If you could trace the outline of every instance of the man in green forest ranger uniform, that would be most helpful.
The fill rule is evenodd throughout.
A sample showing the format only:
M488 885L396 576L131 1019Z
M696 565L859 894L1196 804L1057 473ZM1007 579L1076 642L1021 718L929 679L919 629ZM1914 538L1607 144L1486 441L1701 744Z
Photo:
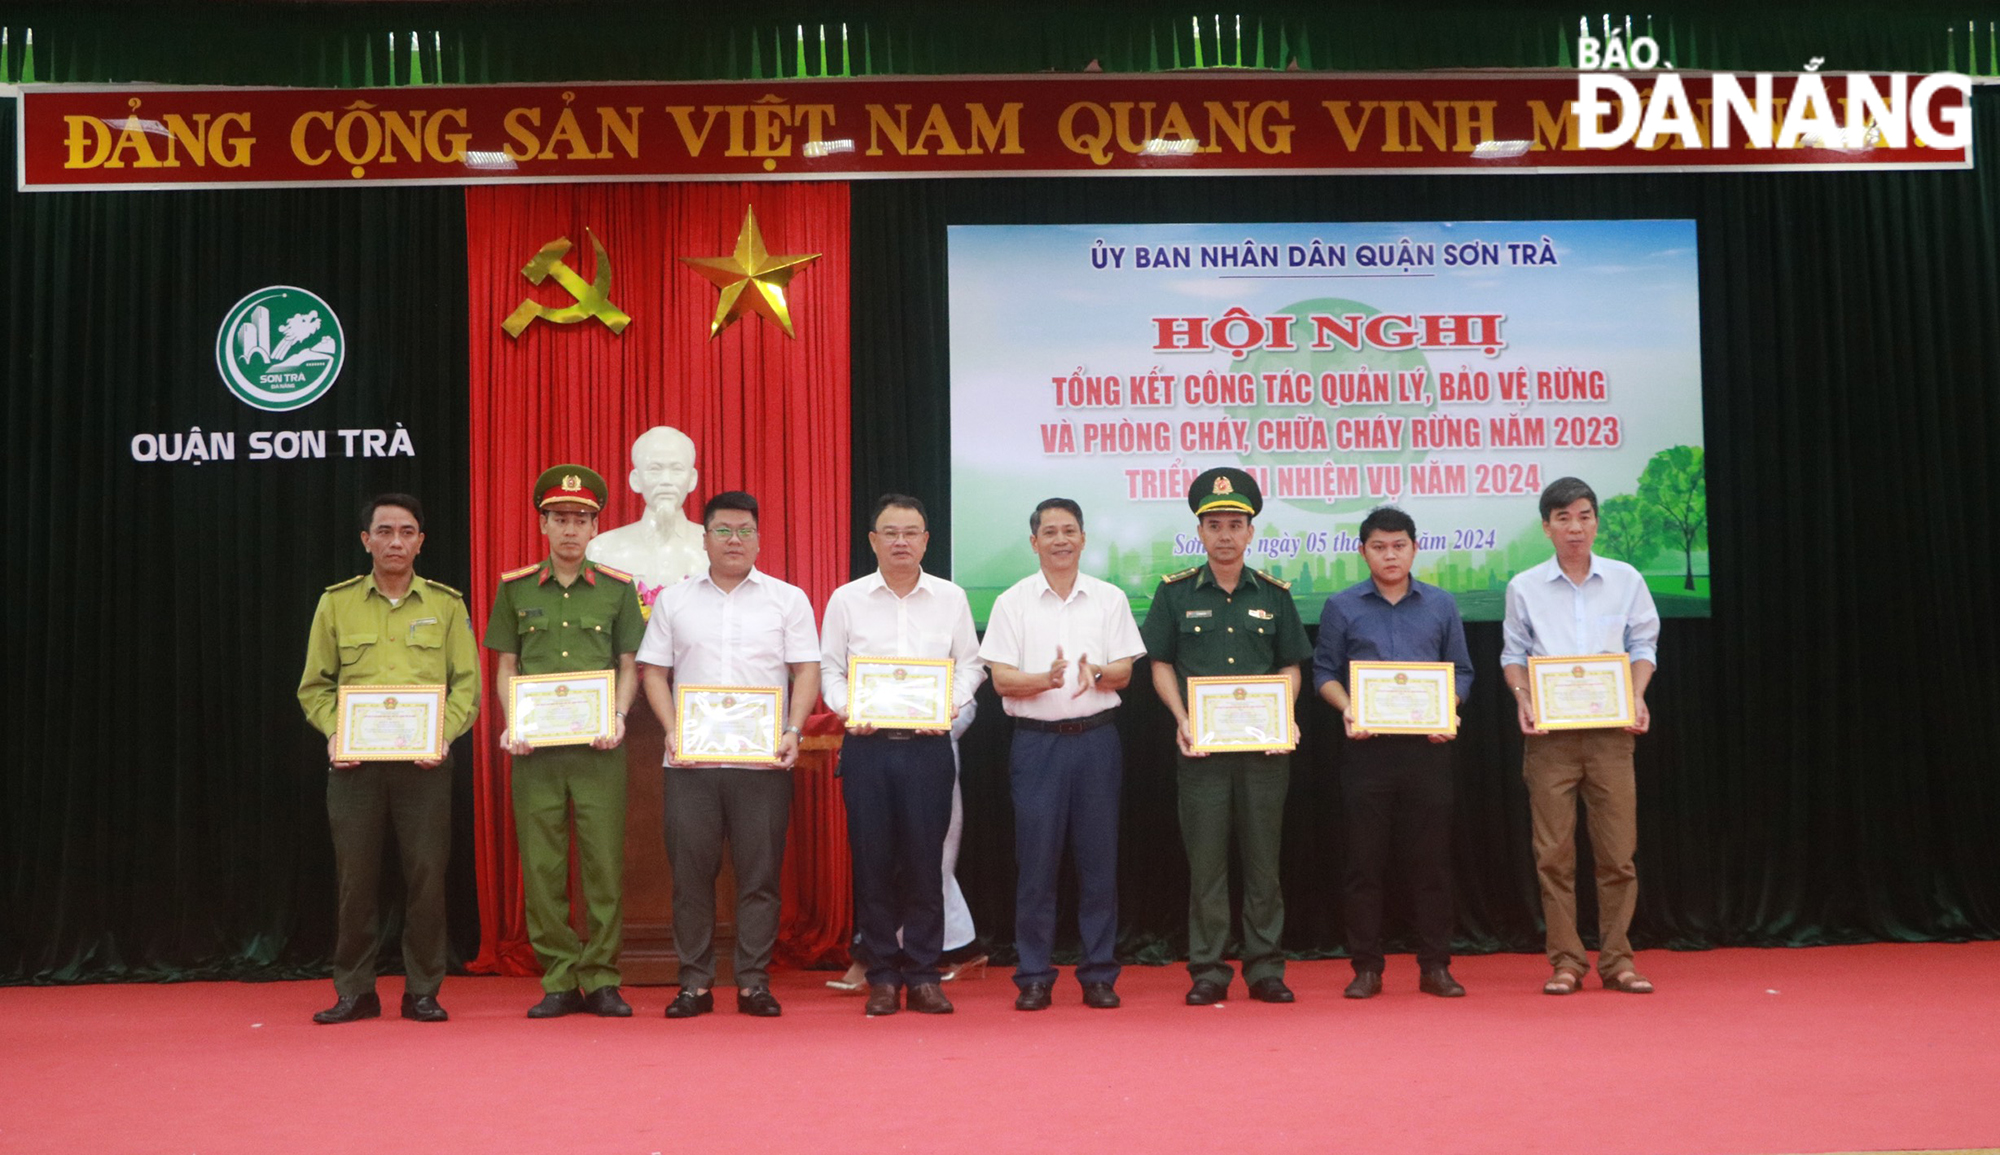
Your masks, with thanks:
M585 559L608 490L600 474L579 465L559 465L544 471L531 491L550 554L545 560L501 575L483 643L497 655L496 681L508 725L500 744L512 757L512 800L519 845L529 938L543 969L544 998L526 1012L531 1019L554 1018L585 1010L604 1017L629 1017L632 1011L619 992L627 770L623 750L627 715L638 691L635 657L645 626L631 575ZM598 671L616 669L613 732L584 744L536 747L521 731L523 720L513 716L511 685L515 676ZM568 917L571 810L587 912L588 940L580 940Z
M1243 564L1263 498L1254 479L1241 469L1219 467L1198 475L1188 493L1207 563L1165 576L1158 586L1141 632L1152 667L1153 686L1178 723L1178 814L1190 869L1188 1005L1209 1005L1225 999L1233 971L1222 959L1229 928L1228 856L1232 830L1239 844L1243 873L1242 960L1250 997L1270 1003L1291 1003L1295 997L1283 980L1285 961L1280 944L1284 915L1278 868L1283 812L1289 781L1290 751L1208 753L1196 752L1184 688L1187 677L1284 675L1290 683L1286 709L1295 710L1303 663L1312 653L1288 585Z
M401 1015L420 1022L444 1022L449 1017L436 998L447 966L445 883L450 843L451 757L413 761L337 761L341 686L446 686L441 735L447 745L469 729L479 705L480 679L468 611L459 591L414 574L414 563L424 541L422 504L407 494L381 494L363 509L361 540L373 563L371 572L326 588L315 611L298 698L310 724L328 736L327 804L338 878L338 928L333 963L337 1002L312 1016L317 1024L339 1024L381 1015L375 985L380 936L378 893L384 831L394 825L406 891L402 946L406 976Z

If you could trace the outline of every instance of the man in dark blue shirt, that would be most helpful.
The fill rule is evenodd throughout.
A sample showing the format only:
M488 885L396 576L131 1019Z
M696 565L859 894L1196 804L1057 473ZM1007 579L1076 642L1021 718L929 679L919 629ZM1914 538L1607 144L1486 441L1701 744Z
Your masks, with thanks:
M1319 695L1342 714L1350 741L1343 744L1341 775L1348 838L1344 890L1348 947L1355 977L1343 993L1350 998L1368 998L1380 992L1385 963L1381 943L1383 880L1392 844L1399 848L1401 872L1409 879L1419 948L1420 990L1443 997L1462 997L1464 989L1449 972L1452 921L1449 855L1453 774L1447 734L1370 734L1357 728L1349 688L1352 661L1451 662L1457 702L1463 702L1473 677L1459 609L1449 592L1410 577L1417 551L1415 523L1403 510L1383 506L1370 512L1360 525L1360 548L1371 577L1328 598L1322 610L1313 669Z

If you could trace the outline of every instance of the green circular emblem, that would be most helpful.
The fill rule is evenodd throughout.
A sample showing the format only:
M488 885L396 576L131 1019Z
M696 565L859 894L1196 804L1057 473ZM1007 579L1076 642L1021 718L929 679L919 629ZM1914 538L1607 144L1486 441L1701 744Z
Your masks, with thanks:
M294 286L269 286L246 295L228 313L217 335L216 356L217 368L231 392L248 405L267 411L288 411L308 405L326 393L340 373L345 357L345 339L338 318L322 298Z

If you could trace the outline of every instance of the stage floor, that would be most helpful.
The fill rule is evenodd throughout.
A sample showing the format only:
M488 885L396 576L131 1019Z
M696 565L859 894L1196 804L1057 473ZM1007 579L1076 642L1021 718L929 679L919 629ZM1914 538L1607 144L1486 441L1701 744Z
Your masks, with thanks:
M389 1018L333 1027L314 1026L309 1015L332 1001L330 982L0 988L0 1150L15 1155L554 1152L614 1155L743 1150L763 1152L1600 1152L1711 1155L2000 1147L2000 943L1990 943L1642 953L1639 964L1660 991L1633 997L1590 986L1567 999L1541 996L1544 960L1523 954L1464 958L1453 966L1470 996L1448 1001L1418 994L1412 960L1392 957L1385 994L1362 1003L1339 997L1351 972L1343 961L1295 964L1287 976L1300 1001L1273 1007L1244 999L1240 979L1222 1006L1186 1008L1181 968L1128 968L1120 1011L1089 1011L1066 978L1051 1011L1016 1013L1005 973L948 985L957 1014L865 1019L859 998L825 990L826 972L781 972L774 986L786 1013L774 1021L737 1016L726 990L713 1016L678 1022L660 1016L674 988L628 988L634 1019L525 1020L540 987L531 979L450 978L440 996L453 1022L426 1026L395 1018L400 979L381 984Z

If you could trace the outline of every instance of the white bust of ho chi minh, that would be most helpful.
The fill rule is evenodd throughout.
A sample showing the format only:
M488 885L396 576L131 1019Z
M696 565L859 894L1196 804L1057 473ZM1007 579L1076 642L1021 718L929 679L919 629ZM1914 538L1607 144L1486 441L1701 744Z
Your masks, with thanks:
M649 605L658 590L707 569L702 527L684 515L683 503L697 483L694 442L679 430L658 425L640 434L631 447L630 488L647 500L647 512L639 521L598 534L587 546L589 559L631 573L639 580L641 599Z

